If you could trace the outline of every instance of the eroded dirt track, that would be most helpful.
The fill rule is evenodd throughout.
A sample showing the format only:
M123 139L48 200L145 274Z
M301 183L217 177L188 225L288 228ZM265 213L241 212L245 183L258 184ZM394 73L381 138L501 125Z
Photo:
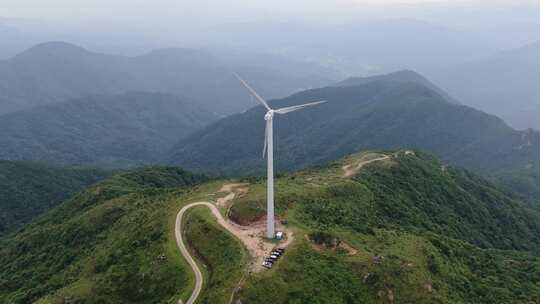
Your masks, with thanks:
M363 167L369 164L374 162L386 160L391 158L393 156L381 154L368 154L358 161L352 164L349 164L342 167L344 171L344 173L343 177L347 178L356 175L362 168Z
M227 193L225 197L217 199L215 203L204 201L191 203L183 207L177 214L175 228L175 233L177 245L180 251L194 272L196 281L194 290L191 295L186 304L193 304L197 299L202 289L203 283L203 277L200 269L194 259L189 252L183 237L182 228L182 218L188 209L199 206L204 206L208 207L216 218L218 223L242 242L250 255L250 261L249 270L255 272L263 270L262 263L265 257L277 245L264 239L265 229L265 223L261 222L255 223L248 226L241 226L223 217L218 207L227 208L233 199L239 195L247 193L249 189L247 184L226 184L218 192ZM286 247L291 244L294 239L293 233L287 230L287 240L279 245L281 247Z

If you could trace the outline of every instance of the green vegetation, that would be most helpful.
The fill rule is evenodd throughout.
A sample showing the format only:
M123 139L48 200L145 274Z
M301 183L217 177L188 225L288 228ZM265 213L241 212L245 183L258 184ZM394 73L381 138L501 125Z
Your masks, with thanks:
M350 268L348 264L335 256L314 252L307 243L303 242L288 253L286 258L279 262L279 266L269 272L251 279L241 292L239 296L243 303L274 303L278 304L293 303L333 303L340 304L367 303L367 287L360 284L361 280Z
M173 216L178 208L175 198L182 197L188 188L203 181L203 177L191 174L176 168L147 168L116 175L76 196L38 219L21 232L0 242L0 303L7 303L99 303L174 303L191 285L191 274L184 271L184 264L175 248Z
M278 215L287 220L296 240L272 270L246 275L246 255L238 240L223 230L206 208L198 207L187 212L186 237L204 272L206 282L199 303L228 303L233 291L242 279L234 300L247 304L269 303L388 304L394 303L447 304L535 303L540 297L540 216L514 197L501 191L485 180L466 171L446 166L428 154L410 151L384 152L388 158L367 164L349 178L344 177L343 165L355 166L380 154L372 152L354 155L326 166L280 176L276 181ZM205 178L172 168L149 168L117 174L69 200L35 221L22 231L0 241L0 303L177 303L178 299L186 300L192 291L193 275L177 250L174 235L174 223L177 212L187 203L215 199L217 191L225 181L213 181L200 184ZM264 179L245 178L251 182L248 193L235 200L229 214L244 224L256 220L264 213Z
M0 237L17 230L37 216L59 204L77 192L108 176L110 172L103 170L80 168L65 168L27 162L0 161Z
M409 70L405 70L383 75L379 75L367 77L352 77L345 80L337 84L337 86L355 86L364 85L372 82L381 81L389 81L399 83L415 83L420 84L432 90L437 93L441 96L445 98L448 102L459 104L459 102L457 101L447 93L429 80L423 76L413 71Z
M175 142L217 118L214 114L201 109L196 105L171 95L152 93L133 92L111 96L93 96L39 107L3 115L0 121L0 159L32 160L52 163L96 165L108 167L125 167L158 162L163 152L171 148Z
M225 232L222 227L218 224L208 208L204 207L198 207L189 212L186 216L185 232L188 244L195 251L195 255L204 265L203 269L206 271L204 292L202 293L199 303L210 304L228 304L233 291L238 285L246 272L245 270L247 258L241 243L232 236Z
M513 191L519 193L529 204L533 208L540 210L540 162L535 164L530 164L526 169L518 170L513 170L508 172L500 173L491 178L509 191Z
M527 209L484 180L465 171L452 168L446 168L439 162L424 154L417 153L417 157L404 155L398 159L396 165L374 167L369 170L364 170L353 179L358 183L332 187L330 197L333 202L325 205L339 207L334 204L340 201L347 202L353 208L359 208L352 212L342 211L345 215L345 219L334 222L361 231L362 227L357 226L367 224L372 227L398 227L410 229L422 229L442 235L464 240L485 248L515 249L522 250L540 250L540 215ZM357 217L348 219L347 215ZM311 211L304 214L313 214Z
M540 216L520 202L500 191L483 179L462 170L444 166L431 156L418 152L412 153L399 152L389 159L364 166L358 174L349 179L342 178L342 166L362 159L364 154L351 157L321 169L305 171L285 176L277 181L279 211L282 215L288 217L289 223L302 229L299 233L309 235L310 242L302 235L295 237L300 241L272 271L250 277L239 296L243 303L258 303L255 299L264 299L264 303L531 303L540 298L540 262L539 253ZM255 201L263 199L254 185L254 192L236 203L236 215L245 214L254 219L252 213L244 212ZM351 247L335 247L343 241Z

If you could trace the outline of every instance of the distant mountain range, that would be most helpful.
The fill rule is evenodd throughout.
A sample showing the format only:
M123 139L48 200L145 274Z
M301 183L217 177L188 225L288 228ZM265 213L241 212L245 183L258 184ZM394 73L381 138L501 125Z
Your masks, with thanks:
M277 108L317 100L328 100L325 104L299 112L277 117L275 121L275 143L276 165L279 170L288 170L321 164L355 151L374 149L416 148L432 152L446 161L488 175L507 171L540 172L540 131L516 131L496 117L463 105L451 103L437 91L419 82L400 82L394 80L395 74L388 76L361 80L357 86L329 87L305 91L280 100L270 101L271 105ZM264 171L264 161L261 156L264 130L264 108L257 107L244 113L230 116L213 123L181 141L171 150L168 163L199 171L235 174L259 173Z
M131 92L119 95L109 96L97 95L64 102L41 106L26 110L0 116L0 159L15 160L32 160L52 163L96 165L110 167L123 167L157 162L162 154L170 149L176 141L218 118L214 114L201 109L195 104L168 94Z
M167 49L157 50L138 57L131 57L94 53L74 45L60 42L51 42L38 45L6 61L0 61L0 113L7 113L40 105L58 102L68 99L84 97L91 94L117 94L129 91L154 91L187 97L208 110L220 114L229 114L245 110L254 104L231 73L235 71L250 79L265 97L282 97L297 91L330 83L329 80L316 76L299 77L258 66L231 66L221 62L206 52L190 49Z
M489 58L465 63L437 73L432 77L450 93L463 103L497 115L513 126L520 129L531 128L540 129L540 42L515 50L503 52Z

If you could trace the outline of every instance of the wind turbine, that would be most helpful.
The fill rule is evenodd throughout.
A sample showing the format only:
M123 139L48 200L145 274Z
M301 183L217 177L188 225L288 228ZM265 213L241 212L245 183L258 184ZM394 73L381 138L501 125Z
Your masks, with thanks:
M242 79L237 73L234 74L246 89L257 99L258 99L267 110L267 112L264 117L266 122L264 146L263 151L263 159L265 154L267 154L267 237L271 239L275 237L274 200L274 178L273 155L273 122L274 114L285 114L311 106L318 105L327 101L320 101L294 106L287 107L274 110L268 104L261 96Z

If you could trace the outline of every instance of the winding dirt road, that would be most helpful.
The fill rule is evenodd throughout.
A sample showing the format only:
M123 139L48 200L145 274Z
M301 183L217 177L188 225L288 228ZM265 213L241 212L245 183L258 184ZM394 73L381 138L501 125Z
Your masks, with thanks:
M224 218L217 207L226 208L230 202L238 195L243 194L247 192L247 186L243 184L230 184L223 186L219 192L230 192L226 197L218 199L216 203L206 202L204 201L191 203L183 207L177 214L175 228L175 234L177 245L183 256L188 262L195 275L195 287L191 295L186 304L194 304L201 292L203 285L203 277L202 272L189 252L182 233L182 222L184 214L191 208L199 206L205 206L209 208L219 224L229 232L238 238L246 248L250 255L252 260L250 270L257 272L263 269L261 265L264 258L277 244L265 241L264 236L265 227L264 223L255 224L250 226L241 226L230 221ZM286 248L294 239L293 233L289 231L287 240L279 245Z
M215 206L207 202L197 202L184 206L177 215L176 219L175 234L178 248L191 267L195 275L195 287L191 295L186 304L194 304L202 289L203 283L203 276L201 271L193 258L188 251L185 243L183 237L181 230L182 224L182 220L183 216L187 210L193 207L198 206L205 206L209 207L213 211L214 208L219 215L219 212ZM183 303L180 300L179 303Z

